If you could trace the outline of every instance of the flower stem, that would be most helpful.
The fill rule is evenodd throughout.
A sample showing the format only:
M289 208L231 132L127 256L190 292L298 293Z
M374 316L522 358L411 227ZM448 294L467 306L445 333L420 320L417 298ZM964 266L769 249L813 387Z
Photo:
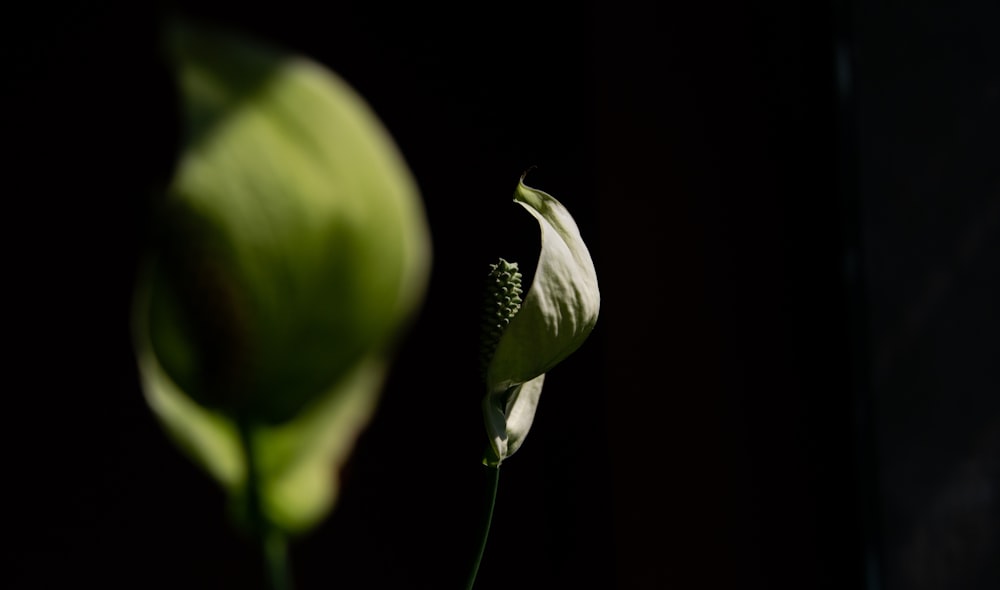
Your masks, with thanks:
M490 476L488 504L486 511L485 519L482 536L479 548L475 559L467 586L467 590L473 590L476 580L489 535L495 507L499 477L499 466L487 466Z
M253 427L249 424L241 421L239 425L240 440L245 454L247 470L246 496L248 521L258 546L267 580L269 590L292 590L288 566L287 540L283 534L270 523L263 511L261 500L261 484L258 460L253 434Z
M273 529L262 541L265 564L271 590L291 590L291 580L288 568L288 547L286 536Z

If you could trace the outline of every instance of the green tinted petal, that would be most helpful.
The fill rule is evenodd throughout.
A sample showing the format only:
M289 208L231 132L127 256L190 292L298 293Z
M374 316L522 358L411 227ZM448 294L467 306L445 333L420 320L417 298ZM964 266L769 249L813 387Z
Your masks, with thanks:
M180 26L173 28L169 45L181 92L186 141L160 219L163 225L150 296L150 340L162 367L184 392L206 406L274 424L292 418L313 396L321 395L375 347L382 346L419 302L428 276L429 236L415 181L386 131L361 98L340 79L316 63L209 30Z
M137 324L136 354L143 391L148 403L174 442L228 490L236 490L246 482L246 467L237 430L231 419L197 404L187 396L167 377L148 343L148 335L141 329L144 324ZM140 314L144 306L145 297L140 293L137 305Z
M399 334L420 305L429 275L430 238L417 186L391 138L369 107L348 85L320 65L231 34L176 22L167 35L167 54L179 87L185 137L173 179L157 216L157 234L137 285L133 324L137 357L146 398L172 438L237 499L244 496L247 466L235 423L253 424L264 509L271 522L287 530L302 530L316 523L334 503L337 491L336 472L374 411L389 359Z
M515 386L503 395L488 395L483 400L484 417L491 448L483 463L492 466L498 466L502 461L516 452L523 442L532 424L544 382L545 375L543 374L527 382Z
M524 185L522 178L515 193L515 200L537 219L541 229L541 250L531 287L523 299L522 307L504 332L488 369L487 386L489 394L502 393L517 384L526 382L545 373L573 352L586 340L597 321L600 305L600 296L595 268L588 249L573 218L563 205L552 196Z
M304 531L320 521L335 503L339 489L338 467L346 461L356 440L373 415L386 371L385 362L373 357L356 366L352 374L340 381L289 422L273 427L258 427L254 433L260 471L262 504L269 522L288 532ZM137 337L137 355L145 398L173 441L220 483L237 501L241 501L245 493L247 466L237 427L232 417L199 405L178 389L163 371L146 339Z
M339 467L345 463L353 449L354 443L372 416L386 372L386 363L375 356L357 365L354 371L318 400L316 404L289 423L274 427L262 427L257 434L262 483L263 509L269 521L286 530L295 532L305 530L321 519L335 503L339 487Z

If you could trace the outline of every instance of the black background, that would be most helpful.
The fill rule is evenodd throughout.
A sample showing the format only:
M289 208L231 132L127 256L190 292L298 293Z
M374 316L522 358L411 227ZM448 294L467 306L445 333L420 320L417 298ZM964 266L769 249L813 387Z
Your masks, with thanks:
M462 588L475 545L485 493L476 355L480 278L497 256L529 260L537 230L509 200L519 175L532 166L529 183L556 196L572 211L595 258L604 301L598 326L583 348L550 373L533 430L522 450L503 467L494 526L477 588L562 588L993 588L997 581L998 420L998 278L1000 48L991 28L1000 14L987 3L608 3L315 3L294 0L262 6L232 2L173 4L190 16L215 20L313 57L343 76L367 99L396 139L421 187L434 240L434 268L425 306L402 345L377 415L345 469L342 497L330 519L291 549L297 588ZM259 588L252 549L229 528L222 492L167 442L140 395L128 335L128 309L136 264L146 233L148 196L168 179L178 143L172 83L156 51L159 7L107 2L18 5L4 18L4 169L7 377L4 414L6 538L14 561L5 588Z

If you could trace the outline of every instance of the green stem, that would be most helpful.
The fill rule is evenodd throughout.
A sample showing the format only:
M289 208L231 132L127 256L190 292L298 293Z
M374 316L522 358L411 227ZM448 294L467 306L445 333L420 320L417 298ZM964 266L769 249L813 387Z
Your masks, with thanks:
M485 517L483 532L480 544L473 566L467 586L467 590L473 590L480 566L485 550L492 522L496 501L499 477L499 466L491 467L486 467L490 472L490 486L488 504Z
M258 544L270 590L292 590L288 566L287 540L283 534L269 522L263 511L261 499L261 481L257 454L254 442L252 425L241 421L239 425L240 440L246 457L247 475L246 493L248 518L252 532Z
M288 545L286 537L278 531L273 530L262 540L264 557L268 576L272 590L291 590L291 579L288 567Z

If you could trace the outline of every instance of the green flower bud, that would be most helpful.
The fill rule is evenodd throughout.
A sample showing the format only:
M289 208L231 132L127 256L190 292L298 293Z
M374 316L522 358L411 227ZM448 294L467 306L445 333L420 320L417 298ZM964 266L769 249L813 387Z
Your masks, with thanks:
M531 285L518 310L503 330L486 368L486 394L483 401L484 419L491 446L483 463L497 466L520 447L532 423L546 373L581 346L593 329L599 314L600 296L594 263L573 218L562 204L549 194L525 186L522 175L513 198L538 221L541 231L541 250Z
M393 343L422 300L429 272L430 238L416 184L391 138L363 100L347 84L317 63L227 33L176 22L168 31L166 50L180 90L185 144L157 220L158 230L137 287L134 324L137 355L147 399L172 436L237 497L242 493L247 467L235 433L237 424L252 426L259 455L263 503L271 521L289 530L312 526L332 504L336 491L333 464L344 459L373 412Z

